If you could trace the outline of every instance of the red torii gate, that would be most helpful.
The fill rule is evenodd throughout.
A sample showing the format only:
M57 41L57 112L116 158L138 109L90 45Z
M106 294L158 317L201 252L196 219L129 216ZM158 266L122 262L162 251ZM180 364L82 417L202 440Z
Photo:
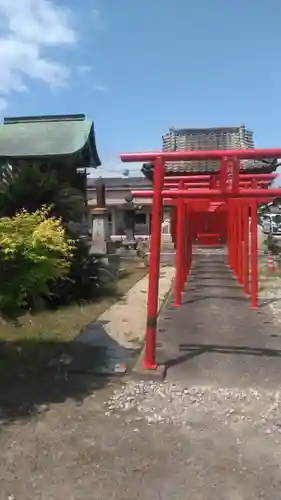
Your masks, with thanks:
M145 357L143 363L144 368L153 370L157 368L155 356L157 327L159 275L161 242L161 226L164 203L176 205L177 210L176 233L176 269L174 299L174 306L179 307L181 303L181 297L190 269L192 261L192 213L201 202L208 203L224 204L228 213L227 239L228 249L228 263L237 278L239 283L244 285L244 292L247 296L249 292L249 210L251 214L251 309L257 309L258 305L257 208L258 203L271 200L275 197L281 196L281 189L268 189L260 188L272 182L276 175L264 174L245 174L240 172L240 159L268 159L281 157L281 149L252 149L250 150L226 150L124 153L120 155L122 162L154 162L153 190L132 191L132 195L137 198L152 197L152 214L147 317ZM190 176L165 177L165 162L189 161L192 160L220 160L219 175L208 176L204 175Z
M195 227L193 237L199 244L216 246L219 242L226 243L227 234L226 233L226 227L227 213L225 204L222 202L214 202L210 203L205 200L200 202L196 207L196 216L194 222ZM201 174L196 176L190 176L164 177L165 187L174 188L179 187L182 181L186 187L191 188L207 188L218 187L220 184L220 177L217 175L208 176ZM277 176L277 173L265 174L256 174L253 180L253 175L242 173L241 177L239 181L239 186L245 188L249 188L252 186L267 188ZM175 200L169 200L165 199L163 204L171 206L171 233L173 243L176 243L176 204ZM216 216L210 219L210 213L212 213ZM205 229L202 228L202 223L204 223ZM190 182L190 177L192 177L192 182ZM209 224L212 226L210 231ZM214 234L214 228L216 232ZM200 228L202 232L200 233Z

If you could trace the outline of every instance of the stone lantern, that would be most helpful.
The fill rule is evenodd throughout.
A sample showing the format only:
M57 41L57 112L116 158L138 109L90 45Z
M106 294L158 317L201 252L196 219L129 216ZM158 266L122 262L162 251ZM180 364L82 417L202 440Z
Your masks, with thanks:
M108 218L108 210L106 206L106 196L105 185L104 181L101 177L96 180L96 207L92 211L92 238L91 253L103 255L107 254L112 253L112 248L113 246L110 237Z

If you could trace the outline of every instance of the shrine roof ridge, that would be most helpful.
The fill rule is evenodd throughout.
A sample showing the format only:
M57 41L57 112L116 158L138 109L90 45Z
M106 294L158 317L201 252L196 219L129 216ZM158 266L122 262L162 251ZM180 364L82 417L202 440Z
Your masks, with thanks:
M207 127L190 127L192 128L182 127L169 129L177 134L197 134L204 133L202 134L221 133L235 133L240 132L241 128L245 128L244 124L239 126L229 126Z
M91 152L93 167L97 167L101 164L96 146L94 127L93 121L86 119L85 115L81 114L74 115L51 115L18 117L4 118L4 122L0 126L0 158L23 158L66 156L73 155L88 147Z

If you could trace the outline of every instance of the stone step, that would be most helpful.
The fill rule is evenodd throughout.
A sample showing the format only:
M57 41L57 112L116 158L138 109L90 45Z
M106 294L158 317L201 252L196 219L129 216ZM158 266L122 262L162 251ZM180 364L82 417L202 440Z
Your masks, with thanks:
M172 243L164 243L166 244L161 244L161 251L165 252L169 252L173 253L174 249L174 244Z
M169 252L161 252L160 257L160 263L163 264L170 265L174 265L175 263L175 253Z

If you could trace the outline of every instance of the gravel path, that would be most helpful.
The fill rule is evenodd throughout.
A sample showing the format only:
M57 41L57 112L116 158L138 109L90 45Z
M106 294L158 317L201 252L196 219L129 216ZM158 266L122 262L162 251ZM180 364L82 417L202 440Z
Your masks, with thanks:
M166 383L162 384L133 383L126 386L123 391L117 391L108 403L109 415L113 415L121 411L127 420L142 418L151 429L163 428L161 440L163 444L168 441L171 432L179 439L177 451L185 461L185 468L178 477L180 484L186 483L186 493L177 493L179 499L228 499L232 500L243 499L278 499L281 477L280 444L281 440L280 393L253 389L214 389L210 387L196 387L190 388ZM163 496L164 486L158 498L167 498ZM176 451L171 449L168 453L173 455ZM174 482L169 474L169 481Z
M216 390L211 387L186 387L182 385L129 382L122 387L117 385L92 394L79 404L72 400L60 405L54 405L44 414L3 428L0 434L1 453L0 458L1 500L198 500L280 500L281 469L280 393L255 389L226 389Z
M136 407L149 424L154 423L161 423L172 424L189 432L196 428L199 422L207 416L211 420L217 420L220 424L228 426L236 426L238 431L242 423L249 423L256 429L266 434L277 433L277 437L281 436L281 417L280 413L281 403L281 391L266 391L250 388L246 390L236 389L215 389L207 387L184 388L180 385L165 383L159 384L142 382L138 384L133 382L126 385L122 391L116 391L108 402L108 415L117 410L127 411ZM280 443L277 438L276 443Z

